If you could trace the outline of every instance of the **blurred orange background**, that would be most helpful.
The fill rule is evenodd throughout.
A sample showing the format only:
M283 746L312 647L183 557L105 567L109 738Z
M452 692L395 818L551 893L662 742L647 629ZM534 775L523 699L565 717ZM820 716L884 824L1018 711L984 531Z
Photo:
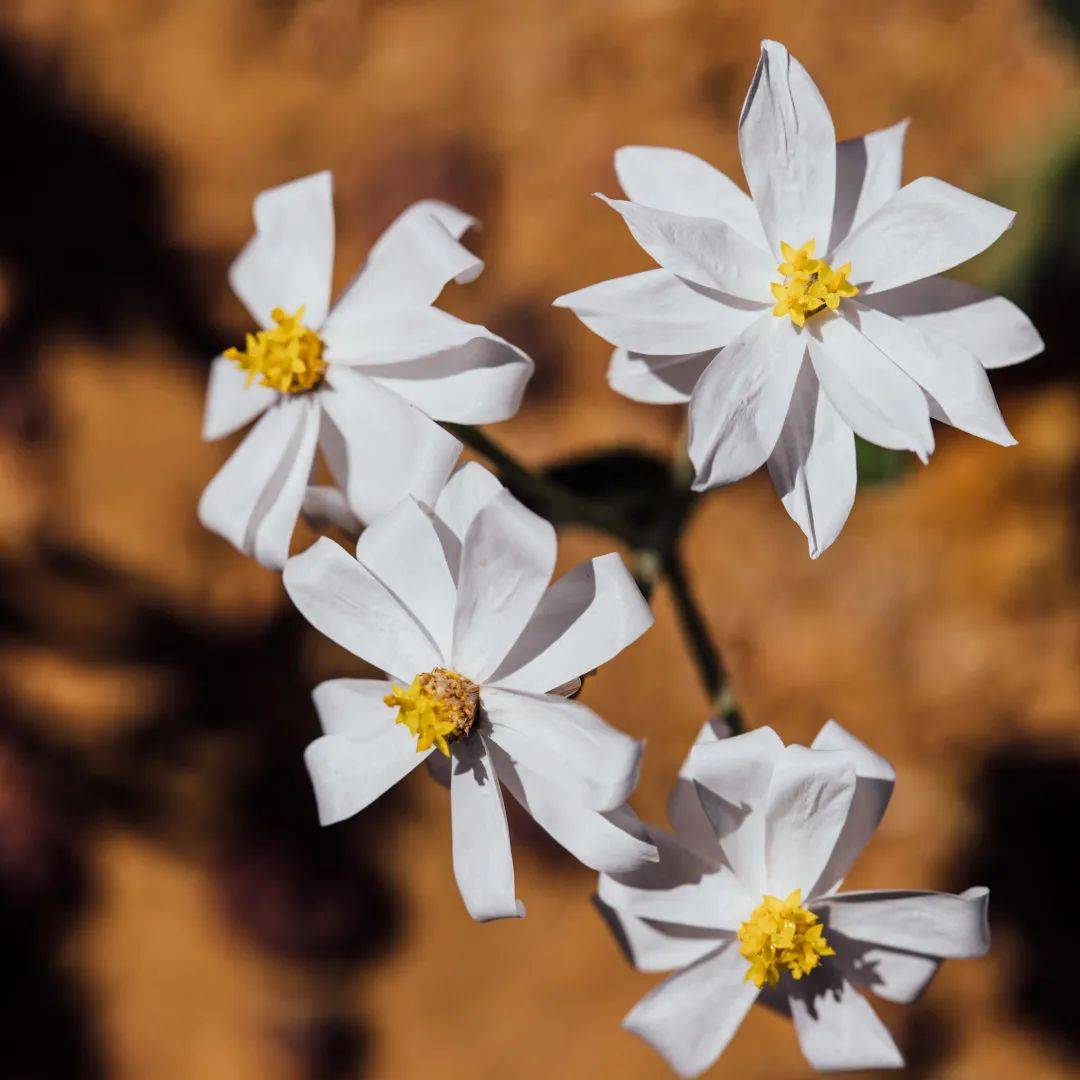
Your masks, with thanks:
M1047 354L993 378L1019 447L1006 450L942 428L932 466L861 487L852 518L836 545L814 563L763 474L704 499L685 541L694 584L751 724L771 724L789 741L807 741L833 715L896 764L899 784L883 826L849 882L854 887L958 888L990 884L995 947L985 960L948 963L917 1006L877 1005L919 1077L1080 1076L1073 892L1080 765L1080 398L1073 332L1080 237L1080 105L1076 2L931 0L840 6L688 0L6 0L1 8L0 351L7 372L0 407L0 1076L54 1078L665 1077L663 1061L618 1022L657 978L632 972L589 902L595 879L521 814L511 819L524 921L481 926L467 918L451 874L446 794L421 772L353 821L320 831L300 752L317 730L308 692L321 679L362 669L298 619L275 576L199 528L195 501L232 446L199 442L208 360L243 334L246 316L226 285L227 266L251 231L250 201L260 189L327 167L335 171L339 285L400 208L423 195L445 198L483 219L484 276L441 302L524 347L538 363L524 410L492 433L538 467L593 449L633 446L671 455L682 410L635 405L606 388L607 346L549 301L584 284L645 268L646 259L592 192L616 193L611 153L626 142L682 146L739 178L735 122L764 36L782 39L817 79L843 138L911 117L905 178L931 173L1021 210L1015 229L966 274L1024 304L1047 339ZM654 821L707 706L663 587L654 630L586 684L583 701L648 744L636 808ZM808 1075L789 1024L756 1009L712 1075L775 1079ZM560 569L611 547L605 537L572 528L561 533Z

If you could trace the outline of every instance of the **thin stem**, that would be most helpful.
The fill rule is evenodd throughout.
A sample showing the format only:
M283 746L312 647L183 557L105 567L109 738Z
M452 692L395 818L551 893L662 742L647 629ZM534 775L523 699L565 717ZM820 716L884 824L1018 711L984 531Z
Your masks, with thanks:
M744 727L737 703L729 688L727 677L721 659L690 586L682 559L677 550L671 552L665 562L665 572L671 587L677 613L714 713L731 728L733 734L742 733Z

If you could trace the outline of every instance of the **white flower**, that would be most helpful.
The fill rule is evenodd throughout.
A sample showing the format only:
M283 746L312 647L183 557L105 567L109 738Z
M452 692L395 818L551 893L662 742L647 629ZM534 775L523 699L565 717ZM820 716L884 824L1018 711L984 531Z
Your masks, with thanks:
M1002 445L1012 444L984 370L1021 362L1042 350L1042 342L1028 319L1010 301L938 275L986 249L1012 224L1014 213L927 176L900 187L905 123L837 144L829 111L805 69L778 43L766 41L739 123L739 146L752 201L726 176L689 153L657 147L624 147L615 155L618 178L630 201L606 199L661 268L601 283L557 299L616 348L608 375L612 387L635 400L657 403L690 402L690 448L698 490L733 482L766 464L785 507L806 535L815 558L835 539L849 514L857 484L853 432L884 447L912 450L925 460L933 448L930 416Z
M528 357L481 326L466 323L432 306L447 281L473 281L484 264L457 241L475 220L447 204L428 199L405 209L376 242L364 266L331 310L334 228L331 175L325 171L261 193L254 202L256 233L232 265L229 282L261 330L249 335L245 350L232 349L212 362L203 435L215 440L263 416L205 490L198 507L201 522L268 567L282 567L300 508L352 529L394 506L405 493L431 504L451 472L461 445L433 420L479 423L502 421L515 413L534 366ZM338 487L309 487L317 444Z
M890 764L831 720L808 748L785 745L769 727L725 739L707 723L683 766L667 807L676 835L653 830L661 861L630 875L600 877L600 903L638 969L648 971L682 969L652 991L625 1017L624 1026L649 1041L681 1076L697 1076L721 1054L755 1000L792 1016L802 1051L813 1066L822 1070L902 1067L903 1060L890 1035L860 991L867 990L889 1001L910 1002L922 992L944 958L979 956L988 949L987 889L973 888L960 895L909 891L838 892L841 881L875 830L887 806L895 776Z
M409 497L361 534L355 559L326 537L285 565L284 586L300 611L320 632L387 673L391 681L343 679L322 683L313 694L325 735L310 745L305 756L324 825L359 812L428 757L449 774L454 872L468 912L478 921L524 914L515 896L513 864L499 780L542 827L581 861L594 868L625 872L657 857L641 823L625 802L636 782L641 744L611 727L585 706L558 695L578 689L581 676L614 656L652 625L652 614L618 555L610 554L580 565L549 587L557 550L554 528L519 503L481 466L469 463L454 474L429 513Z

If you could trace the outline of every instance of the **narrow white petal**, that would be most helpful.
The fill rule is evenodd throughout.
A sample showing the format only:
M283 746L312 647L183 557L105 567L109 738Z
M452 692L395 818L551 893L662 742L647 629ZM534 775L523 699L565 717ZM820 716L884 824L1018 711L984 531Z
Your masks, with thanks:
M760 899L760 894L752 898L728 867L713 865L699 858L675 838L656 830L650 830L660 859L631 873L601 875L598 886L599 898L621 913L660 922L735 933Z
M346 649L403 682L409 682L415 674L429 671L441 662L436 644L399 599L366 568L333 541L323 537L305 552L290 559L284 569L283 582L287 592L301 613L314 627Z
M586 866L602 872L615 873L631 872L659 858L644 824L627 804L605 813L598 812L567 797L565 791L519 764L515 765L508 755L493 741L488 743L489 752L497 777L526 811L560 844Z
M649 146L623 146L615 152L615 171L628 200L650 207L698 217L719 219L736 229L743 237L766 250L769 246L752 200L740 187L722 172L691 153L678 149Z
M304 760L314 789L320 824L329 825L345 819L363 810L421 763L431 751L417 752L414 738L404 726L389 722L381 729L361 738L338 734L325 735L312 742L305 751Z
M895 317L925 333L942 336L956 342L974 354L984 367L992 369L1021 363L1043 351L1044 343L1028 317L1011 301L964 282L942 276L934 276L884 292L876 292L863 299L868 305Z
M813 905L830 927L849 937L884 946L944 958L982 956L990 944L988 920L989 889L975 886L961 894L915 891L863 891L838 894L816 900Z
M845 979L837 977L824 985L825 968L796 985L790 996L790 1007L801 1049L812 1066L820 1071L902 1068L904 1061L890 1034L867 1000Z
M480 510L505 489L492 473L477 462L464 462L452 475L435 501L435 521L446 559L456 585L459 578L462 542L473 520Z
M614 810L626 802L636 784L643 744L611 726L583 704L552 695L540 695L485 686L481 692L481 705L491 726L490 739L509 756L514 764L523 766L585 805L600 811Z
M933 417L972 434L1005 446L1015 445L1015 440L1006 426L984 368L972 353L951 339L924 333L912 326L885 313L852 300L843 313L864 336L921 386L930 398L930 412Z
M937 958L907 951L891 949L846 937L831 929L827 939L836 952L838 962L854 984L885 1000L901 1003L911 1003L919 998L940 967L941 961Z
M324 431L323 449L338 484L345 492L351 509L361 521L369 522L395 505L407 493L426 505L433 505L459 455L462 445L431 419L397 395L355 372L335 365L329 369L328 389L320 392L320 401L331 423Z
M828 861L848 817L855 788L854 758L845 751L810 750L793 744L785 748L774 764L767 798L765 843L768 892L784 898L794 889L799 889L806 900Z
M804 357L784 426L767 463L770 475L786 510L807 537L810 556L816 558L833 543L848 518L856 494L857 478L854 434L822 389L809 359Z
M726 294L763 304L770 302L769 282L776 276L776 261L772 256L743 237L734 229L718 220L675 213L597 195L624 218L634 238L659 265L673 274Z
M308 397L301 401L297 410L301 416L301 424L291 440L284 462L285 467L266 490L253 518L254 530L251 535L252 554L262 565L274 569L282 569L288 557L291 539L312 472L320 425L321 411L316 397Z
M790 321L767 314L759 318L713 359L693 391L689 414L689 455L696 469L695 489L701 490L742 479L764 464L776 445L786 417L807 341Z
M815 372L826 394L847 425L868 441L887 448L913 450L924 462L933 451L934 443L926 398L918 384L887 357L842 314L823 315L812 321L807 339Z
M562 296L553 302L554 306L571 309L592 331L612 343L632 351L655 355L688 353L717 348L727 343L763 310L761 303L739 299L685 280L662 268L605 281Z
M1015 213L932 177L922 177L908 184L838 245L833 253L832 264L853 263L850 278L865 293L881 292L940 273L969 260L995 242L1012 224Z
M385 704L384 698L391 692L392 684L386 680L339 678L322 682L313 690L312 697L323 733L327 735L344 735L360 739L376 737L395 721L397 710Z
M836 181L836 146L833 122L823 98L804 67L779 42L763 41L761 57L742 110L739 126L739 144L744 171L772 253L778 253L782 241L797 247L814 238L820 254L828 250Z
M605 663L642 635L653 623L652 612L619 554L611 553L579 565L548 588L518 640L489 680L493 684L509 688L545 693Z
M425 306L434 302L449 281L470 282L482 272L484 262L458 242L465 231L477 224L474 218L443 202L429 199L415 203L402 212L373 245L366 263L334 307L325 329L332 334L340 321L354 319L366 313L378 313L392 308Z
M784 743L770 727L762 727L734 737L695 744L680 774L694 781L703 810L711 825L724 859L750 896L759 897L768 891L769 882L766 861L766 831L768 802L773 771L784 752Z
M714 716L704 722L680 769L667 801L668 818L677 835L679 842L713 865L718 865L725 860L712 825L703 807L697 783L693 775L693 756L697 747L711 744L730 737L732 733L726 724Z
M715 950L731 936L727 932L644 919L621 912L607 904L598 897L594 897L594 904L612 932L628 960L638 971L647 972L671 971L685 967Z
M208 383L202 435L205 440L215 440L233 432L244 426L277 401L278 393L255 382L247 386L248 374L240 369L236 363L219 355L212 363Z
M232 265L229 275L230 285L260 326L272 325L271 312L276 306L292 313L304 305L303 323L317 329L324 323L329 305L334 252L334 220L331 173L322 172L261 192L254 201L255 234Z
M643 998L623 1020L623 1027L637 1034L655 1048L680 1077L695 1077L709 1067L725 1049L758 995L758 989L743 980L747 962L739 955L737 943L731 942L667 979Z
M694 388L716 353L711 351L671 356L652 356L617 348L613 351L607 374L607 380L612 389L635 401L651 404L682 404L690 402Z
M901 188L904 141L909 121L904 120L888 128L878 130L861 137L845 140L837 144L836 192L830 244L834 248L849 234L886 203Z
M398 598L438 646L443 661L448 662L451 653L456 590L435 525L430 515L410 497L406 497L397 506L380 517L363 531L357 543L356 558Z
M849 813L828 861L808 896L817 896L836 888L852 866L875 832L887 808L895 782L895 773L888 761L876 753L831 718L823 726L811 745L813 750L838 750L847 752L855 762L855 789Z
M495 775L482 735L477 733L471 739L454 743L451 776L451 807L454 874L463 900L470 915L478 921L525 916L524 905L516 899L513 862L507 821L499 782Z
M225 538L246 555L254 552L256 533L268 510L273 507L300 453L306 450L311 419L309 403L295 399L282 401L264 414L204 490L198 505L198 517L205 527ZM306 466L310 472L311 459L309 455Z
M556 535L551 524L526 508L506 490L493 497L475 516L463 540L458 581L458 597L454 623L452 666L479 683L487 679L507 654L533 614L549 582L556 558Z

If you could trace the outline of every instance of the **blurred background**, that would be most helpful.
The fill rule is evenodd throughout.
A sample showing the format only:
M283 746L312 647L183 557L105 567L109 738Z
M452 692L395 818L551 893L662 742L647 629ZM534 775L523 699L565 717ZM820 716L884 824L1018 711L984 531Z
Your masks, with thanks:
M849 881L853 887L991 888L995 948L985 960L948 963L919 1005L879 1008L919 1077L1079 1076L1075 861L1080 762L1080 397L1075 339L1080 231L1080 107L1076 0L927 0L832 7L683 0L3 0L0 20L0 358L7 373L0 399L0 1076L46 1078L665 1077L662 1060L618 1026L623 1013L658 979L630 971L589 901L595 879L519 813L511 821L524 922L479 926L469 921L453 885L446 794L421 771L352 822L320 831L300 752L317 730L308 692L318 680L362 669L295 616L278 581L196 523L197 495L232 448L198 438L208 359L248 328L225 271L251 230L250 200L261 189L325 167L335 170L339 284L401 207L437 195L481 217L485 276L441 302L527 348L538 368L522 415L493 433L536 466L615 446L671 455L683 410L633 405L606 388L607 347L549 301L558 294L648 265L617 219L589 195L616 191L611 152L624 143L670 144L696 152L739 179L735 124L763 35L783 39L818 80L843 138L911 117L905 178L930 173L1021 210L1015 229L965 274L1021 302L1047 339L1047 354L993 378L1019 447L1006 450L942 428L931 468L866 454L859 498L845 533L814 563L763 474L704 500L685 538L692 578L749 719L804 743L833 715L897 765L899 785L881 830ZM654 820L707 707L663 587L654 630L587 684L583 700L649 744L636 808ZM714 1075L779 1079L809 1075L787 1022L755 1009ZM561 569L612 546L595 533L562 531Z

